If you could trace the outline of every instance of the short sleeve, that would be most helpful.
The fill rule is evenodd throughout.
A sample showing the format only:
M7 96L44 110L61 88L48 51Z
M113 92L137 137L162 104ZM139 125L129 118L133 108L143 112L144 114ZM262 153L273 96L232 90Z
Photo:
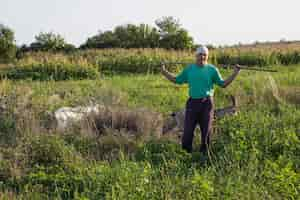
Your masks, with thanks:
M214 70L215 68L214 72L213 79L214 84L216 84L221 87L224 86L224 81L218 69L215 67Z
M176 80L175 83L178 84L183 84L188 82L188 78L187 73L188 75L188 70L187 68L189 67L187 67L183 69L181 73L176 76Z

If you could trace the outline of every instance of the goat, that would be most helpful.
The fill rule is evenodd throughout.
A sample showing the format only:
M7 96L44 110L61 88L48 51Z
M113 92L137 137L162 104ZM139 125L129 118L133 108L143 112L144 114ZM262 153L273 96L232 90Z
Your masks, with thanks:
M70 127L74 124L78 123L84 120L88 116L92 114L98 114L99 112L99 105L95 105L93 106L88 106L82 107L84 106L72 107L64 107L60 108L54 112L55 121L56 121L57 130L61 131L65 130L69 127Z
M101 133L107 128L111 128L118 131L124 130L134 134L136 133L146 135L154 134L156 136L160 137L163 131L163 120L162 114L148 110L144 109L138 109L130 110L127 108L106 106L102 105L97 105L93 106L89 106L83 107L84 106L72 107L63 107L55 111L54 114L48 114L50 119L55 123L50 124L50 127L55 128L60 132L63 132L71 128L75 125L83 125L83 126L87 123L86 120L92 122L94 127L97 132Z

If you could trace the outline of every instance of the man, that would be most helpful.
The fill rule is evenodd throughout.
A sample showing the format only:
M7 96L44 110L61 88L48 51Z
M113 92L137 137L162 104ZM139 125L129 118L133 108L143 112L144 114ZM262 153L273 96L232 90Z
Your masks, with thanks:
M200 152L207 152L208 146L210 143L210 137L212 126L214 107L213 102L214 84L224 88L228 86L237 76L240 70L239 64L235 66L233 74L227 79L223 80L220 74L218 69L213 65L208 63L208 56L209 52L206 46L200 46L196 51L196 63L188 65L179 75L175 76L166 70L165 66L166 65L162 64L161 71L164 76L169 80L174 83L178 84L182 84L187 83L189 87L189 98L186 103L185 119L184 126L184 133L182 139L182 148L188 152L192 152L192 146L194 134L194 130L197 124L201 125L200 126L201 132L201 143Z

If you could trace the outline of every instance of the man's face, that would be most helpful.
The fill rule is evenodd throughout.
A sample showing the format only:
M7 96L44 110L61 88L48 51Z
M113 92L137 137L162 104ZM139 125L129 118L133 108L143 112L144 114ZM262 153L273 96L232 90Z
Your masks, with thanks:
M197 54L196 57L196 62L198 65L202 65L207 64L208 58L208 54L207 54L199 53L201 54Z

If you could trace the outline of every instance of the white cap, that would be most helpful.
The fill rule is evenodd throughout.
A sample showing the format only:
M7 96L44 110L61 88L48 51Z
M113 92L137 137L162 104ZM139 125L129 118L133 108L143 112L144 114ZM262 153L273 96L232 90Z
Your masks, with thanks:
M202 46L198 47L196 51L196 55L200 54L204 54L208 55L209 51L207 47L205 46Z

